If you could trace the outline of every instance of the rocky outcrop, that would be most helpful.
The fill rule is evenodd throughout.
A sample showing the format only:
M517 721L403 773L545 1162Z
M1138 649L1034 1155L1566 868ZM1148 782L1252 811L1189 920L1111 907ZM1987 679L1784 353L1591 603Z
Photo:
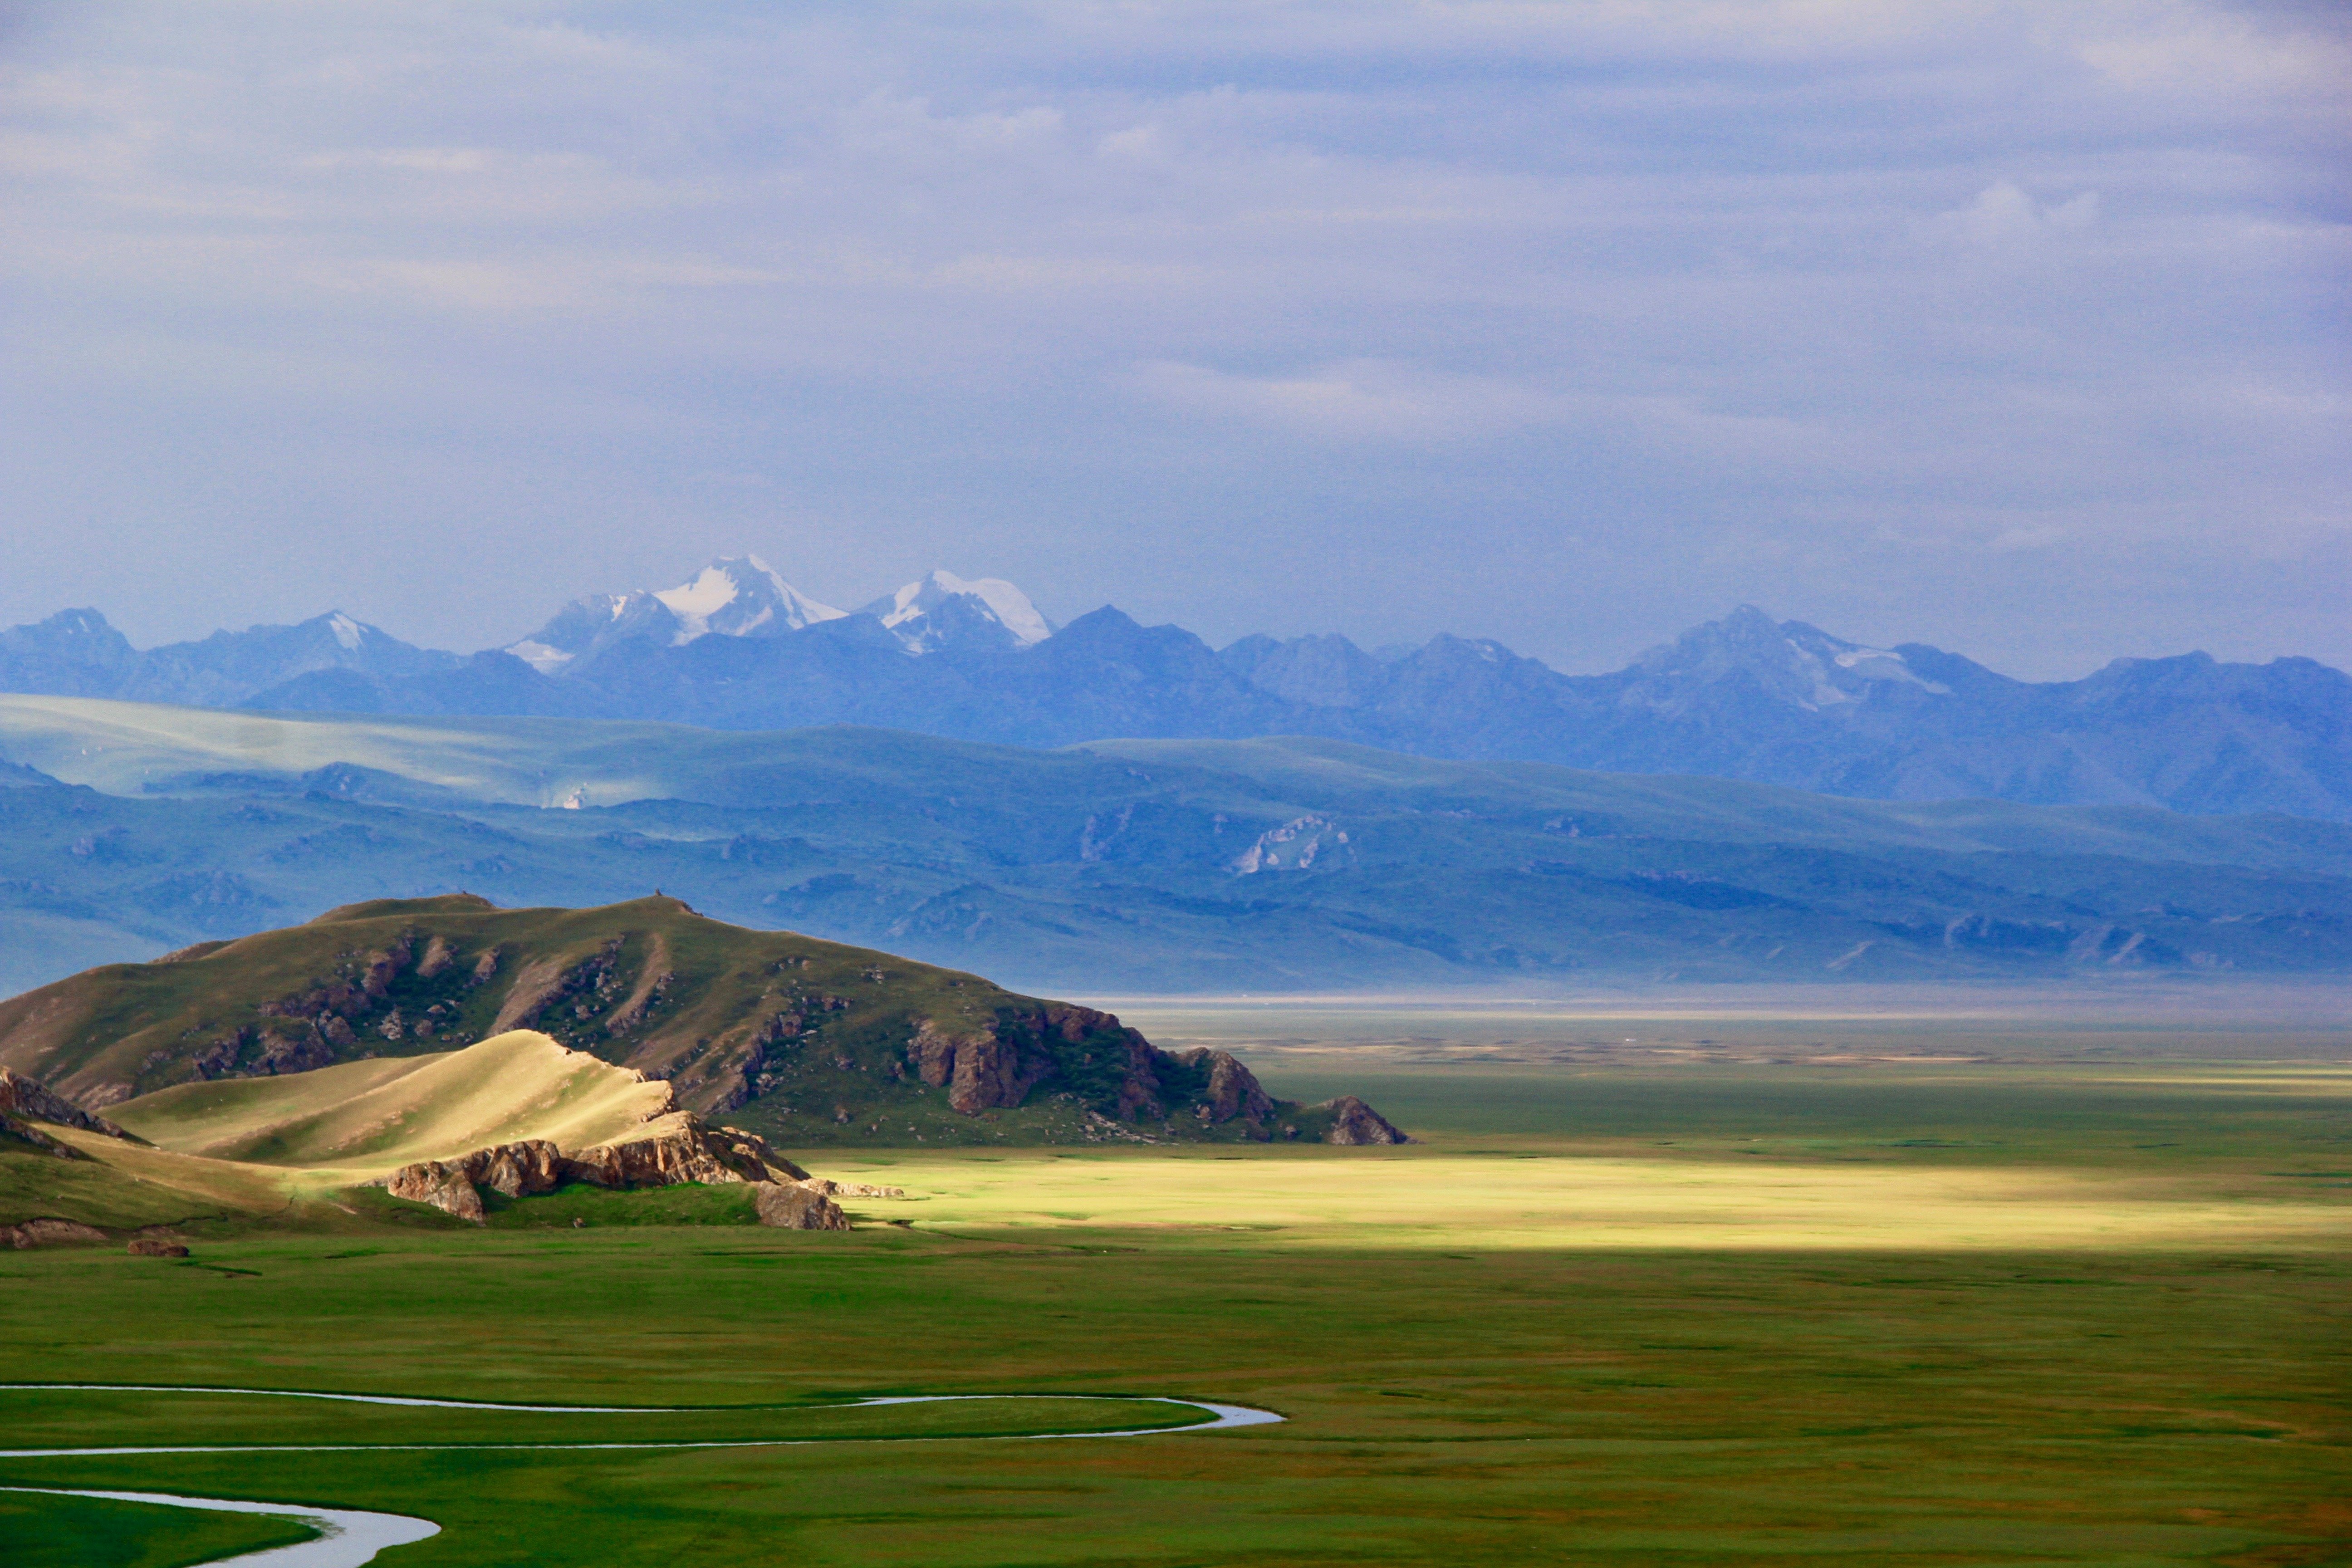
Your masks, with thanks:
M686 1113L676 1113L649 1123L627 1139L573 1152L563 1160L567 1178L620 1189L687 1184L717 1184L771 1180L755 1154L736 1136L704 1128L698 1119Z
M1276 1107L1247 1068L1224 1050L1201 1048L1178 1055L1161 1050L1110 1014L1073 1005L1048 1002L1033 1009L1001 1009L995 1026L957 1034L922 1018L907 1047L908 1060L923 1084L948 1088L950 1108L965 1116L1018 1105L1040 1084L1074 1091L1090 1111L1126 1122L1163 1121L1175 1110L1189 1109L1204 1123L1220 1124L1240 1119L1256 1131Z
M190 1251L185 1245L164 1237L140 1237L132 1239L128 1245L128 1252L132 1256L173 1258L188 1257Z
M1409 1143L1412 1140L1356 1096L1340 1096L1326 1105L1334 1116L1323 1142L1339 1145L1393 1145Z
M1206 1068L1206 1091L1201 1105L1203 1120L1223 1122L1239 1117L1255 1125L1272 1114L1276 1104L1265 1092L1252 1073L1228 1052L1222 1049L1199 1048L1184 1055L1188 1066Z
M0 1066L0 1117L45 1121L127 1140L131 1137L124 1130L102 1117L89 1113L48 1089L43 1083Z
M463 1160L454 1164L436 1161L424 1162L404 1167L385 1179L384 1185L392 1196L436 1207L461 1219L478 1224L486 1220L486 1211L478 1186L465 1173Z
M627 1138L568 1152L551 1141L532 1140L488 1147L448 1160L419 1162L394 1172L383 1184L392 1196L429 1205L477 1224L486 1220L482 1187L512 1198L551 1192L568 1181L621 1189L681 1184L776 1184L779 1173L797 1183L808 1173L774 1152L759 1136L730 1128L710 1128L690 1113L670 1112L644 1124Z
M549 1140L531 1140L494 1147L466 1157L463 1167L468 1180L479 1186L487 1186L509 1198L552 1191L562 1179L565 1162L559 1147Z
M40 1082L0 1066L0 1131L65 1160L84 1158L67 1143L42 1131L40 1124L45 1123L96 1132L131 1142L141 1142L110 1121L84 1110L53 1092Z
M909 1042L907 1056L923 1082L932 1087L948 1087L950 1108L968 1117L985 1110L1018 1106L1032 1087L1053 1074L1055 1065L1048 1057L1022 1051L1017 1044L999 1038L992 1030L953 1036L940 1029L934 1022L925 1018Z
M815 1184L771 1183L759 1185L753 1195L761 1225L773 1227L803 1230L846 1230L850 1228L845 1214Z
M22 1249L58 1245L104 1243L108 1239L104 1233L90 1226L68 1220L44 1217L30 1219L11 1226L0 1227L0 1247Z

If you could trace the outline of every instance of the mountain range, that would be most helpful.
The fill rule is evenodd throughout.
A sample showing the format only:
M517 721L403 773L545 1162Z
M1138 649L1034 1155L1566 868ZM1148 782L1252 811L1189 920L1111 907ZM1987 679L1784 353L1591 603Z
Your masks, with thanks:
M1853 801L1739 781L1592 773L1538 763L1424 760L1322 739L1122 741L1043 751L843 726L772 734L620 721L233 713L79 699L0 697L0 747L29 763L0 775L0 990L37 984L89 965L266 930L342 903L472 891L506 907L604 905L660 890L738 926L779 927L995 976L1033 994L1310 991L1633 981L2055 980L2089 976L2352 973L2352 826L2283 816L2194 816L2144 807Z
M2116 661L2081 680L2026 683L1923 643L1874 648L1746 605L1605 675L1565 675L1493 641L1442 635L1419 647L1367 652L1343 637L1246 637L1218 649L1177 626L1147 627L1108 606L1055 627L1013 584L937 573L848 614L799 591L754 556L718 560L678 587L575 599L528 637L470 656L418 648L340 613L139 652L94 609L72 610L0 633L0 690L281 711L656 719L719 729L769 731L846 721L965 740L1052 747L1102 740L1319 736L1433 758L1544 762L1609 772L1715 775L1877 800L1989 798L2046 805L2153 805L2200 815L2262 811L2352 820L2352 677L2305 658L2227 665L2202 654Z

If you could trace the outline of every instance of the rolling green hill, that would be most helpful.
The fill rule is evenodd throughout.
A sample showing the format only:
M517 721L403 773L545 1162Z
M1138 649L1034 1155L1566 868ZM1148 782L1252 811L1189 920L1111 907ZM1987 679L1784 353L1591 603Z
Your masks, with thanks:
M530 1136L593 1143L586 1130L631 1118L630 1090L540 1062L529 1044L512 1045L495 1061L459 1048L522 1028L665 1082L682 1110L717 1115L789 1148L828 1143L1316 1139L1330 1131L1333 1111L1272 1101L1225 1052L1163 1053L1108 1014L1014 994L977 977L792 933L753 931L701 917L673 898L584 910L499 910L476 897L356 904L301 926L196 947L153 963L102 966L0 1004L0 1061L88 1107L125 1107L131 1127L184 1152L273 1162L374 1157L412 1142L418 1115L469 1148ZM527 1115L510 1081L493 1093L477 1082L503 1073L530 1089ZM455 1104L480 1123L454 1132ZM252 1079L278 1080L268 1095L244 1087Z
M2352 826L2294 818L2187 816L2147 808L1864 802L1725 780L1600 774L1538 764L1432 762L1328 741L1120 742L1050 753L848 728L764 734L586 721L337 719L236 714L64 700L0 699L0 749L79 788L18 774L0 800L0 986L31 984L89 964L260 930L352 900L472 889L506 905L592 905L667 889L730 921L797 930L1000 976L1028 991L1286 991L1559 980L2032 979L2132 971L2322 973L2352 971Z

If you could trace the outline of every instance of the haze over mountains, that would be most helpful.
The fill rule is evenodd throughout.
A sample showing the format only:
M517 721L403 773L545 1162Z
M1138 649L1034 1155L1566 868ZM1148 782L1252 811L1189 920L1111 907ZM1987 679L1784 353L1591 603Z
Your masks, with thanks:
M1365 651L1343 637L1246 637L1218 650L1177 626L1145 627L1108 606L1055 628L1013 584L935 573L853 613L821 603L751 556L718 560L680 586L576 599L525 639L470 656L417 648L339 613L139 652L95 610L73 610L0 634L0 690L289 711L655 719L722 729L771 731L843 721L968 740L1049 747L1099 740L1317 735L1436 758L1548 762L1618 773L1709 774L1881 800L1985 797L2047 805L2137 804L2202 814L2261 811L2352 819L2352 677L2306 658L2223 665L2199 652L2164 659L2119 659L2082 680L2029 684L1926 644L1874 648L1745 605L1607 675L1566 676L1494 642L1443 635L1416 648Z
M2145 807L1856 802L1738 781L1587 773L1538 763L1434 761L1315 739L1118 741L1053 752L838 726L775 735L609 720L275 716L53 698L0 697L0 749L32 764L0 773L0 989L284 924L341 903L469 890L506 907L597 905L664 890L719 919L871 946L1054 994L1133 991L1317 991L1493 983L2054 979L2151 973L2340 974L2352 971L2352 825L2284 816L2190 816Z

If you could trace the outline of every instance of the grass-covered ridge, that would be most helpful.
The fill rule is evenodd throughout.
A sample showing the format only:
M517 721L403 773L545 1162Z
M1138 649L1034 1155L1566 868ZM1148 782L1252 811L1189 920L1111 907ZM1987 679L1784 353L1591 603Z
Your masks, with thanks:
M0 1060L90 1106L136 1101L130 1122L181 1152L277 1164L346 1164L410 1148L424 1117L442 1137L456 1109L470 1147L541 1136L576 1148L644 1118L648 1097L747 1128L787 1148L835 1143L1318 1139L1332 1121L1328 1110L1268 1102L1230 1057L1160 1052L1109 1015L1010 992L981 977L789 932L752 931L701 917L677 899L655 897L593 910L499 910L479 898L454 897L354 904L302 925L200 948L155 963L104 966L0 1005ZM560 1047L663 1082L595 1075L517 1037L495 1058L463 1048L520 1030L541 1031Z

